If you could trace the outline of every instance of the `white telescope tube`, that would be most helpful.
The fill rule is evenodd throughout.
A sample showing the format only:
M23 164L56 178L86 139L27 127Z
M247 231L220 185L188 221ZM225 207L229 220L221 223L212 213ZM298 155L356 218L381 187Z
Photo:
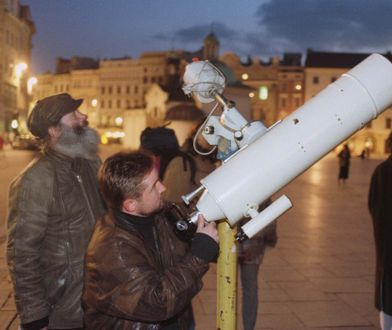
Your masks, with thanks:
M392 63L379 54L373 54L335 81L293 113L272 128L248 147L234 155L232 158L201 181L205 189L196 206L197 210L203 214L208 222L227 218L229 223L233 225L242 218L247 209L247 205L258 205L286 185L334 148L377 116L392 104Z
M261 212L254 211L256 214L249 214L253 218L241 227L242 233L244 233L247 238L251 238L255 235L262 229L274 220L283 214L292 207L292 202L286 197L288 196L283 195L266 208Z

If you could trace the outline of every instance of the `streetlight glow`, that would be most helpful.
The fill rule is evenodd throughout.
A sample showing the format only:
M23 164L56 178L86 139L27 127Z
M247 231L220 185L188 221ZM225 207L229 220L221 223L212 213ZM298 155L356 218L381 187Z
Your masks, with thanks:
M14 119L11 121L11 128L13 129L17 129L19 125L18 120Z
M38 80L36 77L32 77L28 79L27 85L28 93L31 94L32 92L33 86L37 84Z
M115 122L117 126L121 126L123 123L123 118L121 117L116 117L115 120Z
M243 80L247 80L249 77L250 76L246 73L243 73L241 77Z
M21 78L21 77L23 73L28 67L26 63L22 62L20 63L18 63L15 67L15 74L18 79Z

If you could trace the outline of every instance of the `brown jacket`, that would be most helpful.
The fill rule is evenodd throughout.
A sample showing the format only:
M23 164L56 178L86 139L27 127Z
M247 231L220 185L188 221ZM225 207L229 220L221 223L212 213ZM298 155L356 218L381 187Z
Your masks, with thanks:
M49 317L49 328L73 328L82 327L83 313L81 306L81 298L83 279L84 254L95 223L95 218L103 215L104 209L99 195L96 175L99 163L83 159L73 159L48 149L43 155L31 163L11 184L9 196L7 256L8 267L13 282L16 305L22 323L27 323Z
M188 329L187 318L191 300L200 290L202 286L201 279L208 269L208 264L204 261L187 252L187 245L176 238L172 226L162 215L157 215L154 224L154 247L147 246L141 234L126 220L115 217L110 213L97 222L86 256L85 281L85 288L83 296L83 301L85 305L85 323L86 329L160 329L163 321L173 318L178 320L180 329Z

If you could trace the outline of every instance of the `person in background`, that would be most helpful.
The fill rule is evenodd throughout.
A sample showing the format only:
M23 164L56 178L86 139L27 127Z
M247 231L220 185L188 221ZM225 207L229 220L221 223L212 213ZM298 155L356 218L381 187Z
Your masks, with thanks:
M167 166L173 158L177 156L179 152L179 145L177 137L175 134L174 130L166 127L156 127L152 128L148 127L142 131L140 138L140 151L151 153L154 157L155 164L159 170L159 176L162 181Z
M344 145L343 149L339 152L338 156L339 160L339 169L338 182L341 183L345 183L349 176L349 171L351 154L349 149L348 144L344 144Z
M7 247L6 257L13 285L16 306L20 319L22 329L30 330L41 329L83 329L83 313L81 302L84 256L95 222L95 218L104 215L105 209L99 190L97 174L100 163L97 155L99 138L96 132L88 126L87 117L78 110L83 100L75 99L65 93L48 97L38 101L29 116L27 122L28 127L32 134L43 141L44 149L38 158L32 161L22 173L12 181L9 193Z
M276 221L274 221L260 232L253 237L239 244L238 249L238 260L240 269L242 290L242 317L244 330L253 330L255 327L258 310L258 277L260 266L262 263L266 250L275 247L278 239ZM273 202L269 199L260 205L260 212L267 207ZM243 225L247 222L242 220L240 224Z
M200 180L202 179L212 172L216 168L215 163L216 163L215 152L208 155L201 155L194 150L193 144L193 140L201 124L201 122L193 127L188 137L182 145L179 153L171 159L164 172L163 177L163 182L167 188L164 194L164 198L169 201L180 203L182 202L181 196L190 193L200 186ZM196 143L197 149L206 154L212 147L206 142L204 138L200 135L197 139Z
M100 187L110 211L106 216L98 220L86 254L85 286L83 298L86 313L85 322L86 329L189 329L191 300L201 289L203 275L208 271L208 263L214 259L218 252L218 234L214 223L205 225L203 216L199 216L197 230L190 247L176 237L172 225L165 216L165 204L162 197L165 187L159 179L159 171L152 156L141 152L118 153L106 159L100 172Z
M387 159L377 166L372 175L370 185L368 199L368 206L373 222L374 236L376 251L375 297L375 308L380 311L380 321L382 329L392 329L392 232L392 154ZM392 131L386 142L389 153L392 153Z

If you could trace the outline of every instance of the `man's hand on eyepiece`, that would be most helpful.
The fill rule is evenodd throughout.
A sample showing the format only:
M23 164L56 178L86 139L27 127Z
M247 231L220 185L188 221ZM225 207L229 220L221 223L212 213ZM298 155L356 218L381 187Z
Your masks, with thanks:
M198 223L196 232L205 234L209 236L213 239L215 240L215 242L219 243L218 230L217 232L216 223L214 222L208 223L206 222L204 217L200 214L198 217Z

